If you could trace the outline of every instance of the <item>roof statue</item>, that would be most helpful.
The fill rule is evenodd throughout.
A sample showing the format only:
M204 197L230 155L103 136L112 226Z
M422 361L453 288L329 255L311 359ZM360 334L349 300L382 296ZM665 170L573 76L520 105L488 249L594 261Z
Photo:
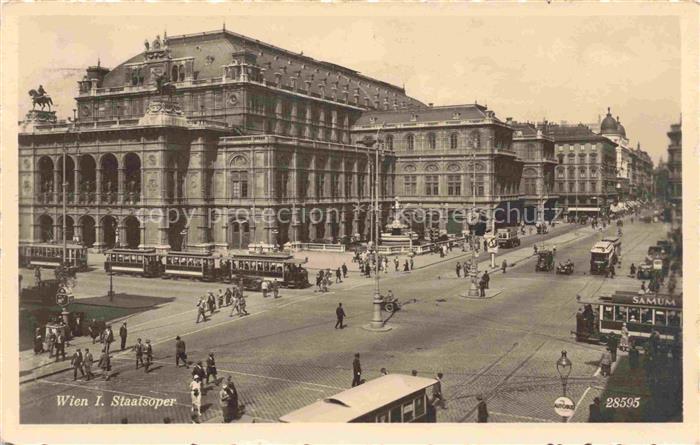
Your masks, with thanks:
M41 107L42 112L47 105L50 111L53 104L51 97L47 94L42 85L39 85L38 90L32 89L27 93L32 97L32 106L33 111L38 103Z

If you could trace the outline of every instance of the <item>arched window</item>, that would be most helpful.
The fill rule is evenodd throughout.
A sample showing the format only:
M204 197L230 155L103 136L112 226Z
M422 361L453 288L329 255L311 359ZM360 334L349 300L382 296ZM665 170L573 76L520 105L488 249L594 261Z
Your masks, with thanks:
M450 136L450 148L453 149L457 149L458 147L458 134L456 133L452 133Z
M428 143L429 149L434 150L436 149L436 138L435 133L429 133L428 136Z
M393 146L393 136L391 135L387 135L385 139L386 149L391 150L393 151L394 147Z
M475 149L479 149L481 146L481 142L480 133L477 131L472 131L470 134L470 142L471 148Z
M408 134L406 137L407 146L407 150L409 151L413 151L414 149L415 142L415 138L413 134Z
M185 79L185 69L184 65L180 65L179 70L179 81L184 81Z

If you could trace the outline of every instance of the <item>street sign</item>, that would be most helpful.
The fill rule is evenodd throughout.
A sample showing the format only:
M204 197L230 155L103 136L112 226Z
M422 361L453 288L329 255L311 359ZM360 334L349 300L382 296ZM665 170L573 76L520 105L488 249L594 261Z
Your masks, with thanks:
M64 307L68 305L74 301L74 297L71 291L62 285L57 291L56 298L56 302L58 306Z
M557 414L562 417L572 417L574 413L575 408L575 404L570 398L562 396L556 399L554 403L554 409Z

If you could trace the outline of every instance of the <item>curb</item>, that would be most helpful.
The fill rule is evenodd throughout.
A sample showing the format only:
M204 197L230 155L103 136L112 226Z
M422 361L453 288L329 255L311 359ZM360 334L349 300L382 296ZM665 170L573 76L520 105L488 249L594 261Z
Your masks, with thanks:
M62 373L68 371L72 369L73 368L69 367L66 368L49 372L38 376L36 375L22 379L22 377L20 377L19 385L20 383L20 385L28 383L42 379L48 377Z

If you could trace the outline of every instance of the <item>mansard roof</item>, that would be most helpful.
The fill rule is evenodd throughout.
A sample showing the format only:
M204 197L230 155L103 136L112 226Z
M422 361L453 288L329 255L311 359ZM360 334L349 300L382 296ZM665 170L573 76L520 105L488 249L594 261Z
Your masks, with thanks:
M405 107L424 106L421 102L406 95L404 88L366 76L354 70L333 63L321 61L296 53L226 30L208 32L178 36L168 36L166 40L171 59L194 58L194 69L197 73L197 80L222 77L224 67L232 62L232 54L241 51L248 51L256 57L256 64L264 70L264 79L269 83L277 83L277 73L283 85L289 85L291 77L296 77L301 86L305 86L304 81L310 80L309 92L319 94L325 79L325 94L330 97L331 89L337 81L338 96L346 87L351 101L356 88L359 93L361 107L367 97L372 102L378 98L382 107L385 99L392 105L395 99L399 104L403 102ZM146 61L145 51L114 68L104 79L102 86L106 88L123 86L126 81L127 65Z
M355 122L355 126L386 124L393 124L413 122L423 123L430 122L441 122L453 120L457 121L472 120L483 120L489 118L497 122L502 123L499 119L495 117L495 114L484 106L477 104L469 104L465 105L457 105L433 107L418 107L410 109L405 109L385 111L369 111L363 112L360 118Z
M576 141L583 141L598 142L605 141L615 146L618 145L611 140L593 132L589 127L583 124L573 125L560 125L547 123L543 128L545 134L553 138L555 142Z

